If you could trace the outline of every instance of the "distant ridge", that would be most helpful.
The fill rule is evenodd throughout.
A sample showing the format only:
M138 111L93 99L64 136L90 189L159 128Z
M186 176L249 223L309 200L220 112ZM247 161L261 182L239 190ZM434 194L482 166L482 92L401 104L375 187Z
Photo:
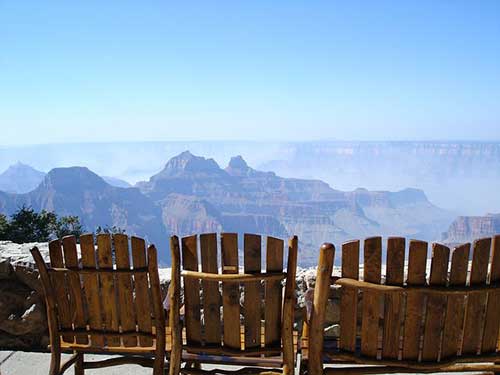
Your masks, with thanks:
M0 191L15 193L26 193L36 188L43 179L46 173L37 170L31 166L18 162L17 163L8 167L4 172L0 174Z

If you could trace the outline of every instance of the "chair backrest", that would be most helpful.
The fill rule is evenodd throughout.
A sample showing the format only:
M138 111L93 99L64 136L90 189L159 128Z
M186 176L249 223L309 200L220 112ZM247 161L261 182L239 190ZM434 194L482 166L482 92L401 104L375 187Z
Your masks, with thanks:
M458 245L451 253L448 247L436 243L432 244L432 256L430 260L430 275L426 275L428 244L422 241L409 241L408 252L404 238L389 238L386 245L387 256L384 276L382 264L382 237L366 238L363 248L364 261L360 273L360 241L351 241L343 244L341 279L332 278L332 283L340 285L340 331L337 345L333 345L331 354L343 359L354 358L397 364L410 363L414 366L450 363L464 357L476 359L491 357L497 353L500 321L500 236L476 240L472 247L472 262L469 268L471 244ZM406 253L409 259L405 263Z
M37 248L32 249L32 253L39 270L46 297L51 335L51 341L62 339L66 343L88 346L97 349L101 347L152 347L156 340L165 340L165 320L161 299L156 248L152 245L147 248L143 239L136 237L129 238L124 234L97 234L96 239L96 247L93 234L85 234L79 237L81 256L78 260L77 243L75 236L69 236L49 242L50 265L46 264Z
M176 236L172 237L172 265L179 265L178 276L183 278L185 310L184 322L187 343L185 350L196 353L237 354L250 353L261 354L282 353L282 343L285 350L293 349L293 318L295 279L297 260L297 237L289 240L287 263L287 272L283 273L284 263L284 240L252 234L245 234L243 241L243 270L240 270L238 251L238 236L234 233L222 233L219 237L214 233L186 236L180 241ZM286 278L284 302L282 298L282 282ZM265 273L262 269L262 259L265 255ZM242 309L240 309L240 297L244 298ZM264 240L266 244L264 255L262 243Z

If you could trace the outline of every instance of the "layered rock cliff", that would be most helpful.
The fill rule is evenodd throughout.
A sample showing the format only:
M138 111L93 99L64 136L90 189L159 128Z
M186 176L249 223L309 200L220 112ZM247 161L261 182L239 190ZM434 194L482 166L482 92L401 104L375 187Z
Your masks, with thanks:
M301 243L300 264L304 266L315 264L319 245L326 241L339 243L351 238L375 235L406 235L431 240L436 239L451 220L450 214L432 205L421 190L407 189L397 192L380 191L376 192L360 189L350 192L335 190L322 181L279 177L275 173L258 171L250 167L241 156L233 157L225 169L220 168L214 160L196 156L187 151L168 161L163 170L146 181L137 184L143 193L162 207L164 224L169 232L185 235L201 231L256 232L281 237L297 234Z
M478 238L489 237L500 233L500 214L489 214L484 216L461 216L455 219L446 232L443 233L442 238L443 242L450 243L459 243L470 242L474 239Z

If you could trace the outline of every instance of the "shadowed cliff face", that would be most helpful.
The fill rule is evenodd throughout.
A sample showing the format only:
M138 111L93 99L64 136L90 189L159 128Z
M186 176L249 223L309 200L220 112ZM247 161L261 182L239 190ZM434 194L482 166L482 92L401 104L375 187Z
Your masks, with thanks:
M177 234L182 236L194 233L222 231L259 233L285 238L295 234L299 236L301 248L299 261L302 266L314 265L317 259L317 250L322 242L333 242L338 245L345 240L374 235L400 235L435 241L453 220L448 213L432 205L421 190L408 189L397 192L358 190L347 192L335 190L322 181L279 177L274 172L262 172L251 168L241 156L233 157L224 170L213 160L196 156L186 151L171 159L159 173L133 187L121 188L109 185L105 180L86 168L78 167L52 169L36 189L26 194L14 194L0 193L0 212L10 214L23 204L32 206L36 210L46 209L62 215L78 215L87 231L99 226L118 226L133 234L145 237L159 248L161 264L169 264L168 234Z
M53 211L60 215L78 215L86 231L94 231L97 226L116 226L126 230L130 234L135 234L147 237L149 241L161 245L166 243L167 233L161 221L161 209L136 188L120 188L111 186L100 177L86 168L80 167L73 167L69 168L57 168L50 171L36 189L26 194L0 194L0 210L7 214L11 214L22 205L30 206L37 211L44 210ZM164 255L162 258L165 263L169 258L167 248L164 244L161 248Z

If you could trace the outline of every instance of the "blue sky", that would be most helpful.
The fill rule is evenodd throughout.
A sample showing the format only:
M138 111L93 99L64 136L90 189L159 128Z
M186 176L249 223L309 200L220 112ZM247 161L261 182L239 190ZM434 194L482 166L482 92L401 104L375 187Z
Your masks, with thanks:
M12 144L85 141L245 139L278 140L357 139L362 140L451 139L500 140L500 2L494 1L282 1L155 2L121 1L0 1L0 144Z

